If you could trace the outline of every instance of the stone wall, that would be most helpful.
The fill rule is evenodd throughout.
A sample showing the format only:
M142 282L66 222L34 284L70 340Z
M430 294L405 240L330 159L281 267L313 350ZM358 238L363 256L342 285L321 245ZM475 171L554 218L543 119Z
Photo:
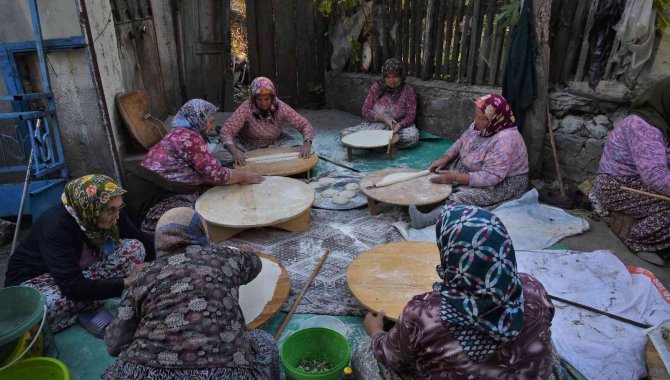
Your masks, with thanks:
M591 89L583 82L570 82L564 89L551 91L550 96L550 109L552 114L556 148L565 183L577 185L587 179L594 179L604 144L609 131L627 114L630 101L636 94L620 82L601 82L595 91ZM501 88L476 86L467 86L439 81L423 81L410 77L407 82L415 88L418 96L417 126L421 130L448 138L455 141L472 122L474 102L476 98L489 93L500 93ZM362 106L371 85L378 80L378 76L358 73L327 74L326 81L326 103L328 107L360 115ZM543 179L551 181L556 179L555 167L548 135L546 136L543 152Z

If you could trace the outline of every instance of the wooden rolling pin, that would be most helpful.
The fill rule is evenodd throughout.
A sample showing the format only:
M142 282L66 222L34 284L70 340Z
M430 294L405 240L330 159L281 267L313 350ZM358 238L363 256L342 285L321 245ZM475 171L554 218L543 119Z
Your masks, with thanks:
M373 185L366 187L369 188L374 188L383 187L398 183L407 181L430 174L430 170L422 170L424 171L417 172L402 178L391 179L391 180L382 179L382 181L378 182ZM394 173L389 175L398 174L402 174L400 173ZM409 173L401 173L404 174L411 174Z
M658 194L648 192L641 190L636 189L623 186L621 186L620 189L639 194L659 199L667 201L670 201L670 197L665 196Z

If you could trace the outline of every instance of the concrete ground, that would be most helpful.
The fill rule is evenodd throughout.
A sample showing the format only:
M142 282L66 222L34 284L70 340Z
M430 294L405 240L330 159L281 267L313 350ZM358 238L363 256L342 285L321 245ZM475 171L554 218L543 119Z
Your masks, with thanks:
M664 267L656 266L640 259L627 248L608 227L604 221L589 218L590 212L576 210L570 212L576 215L581 216L589 222L591 229L583 234L565 239L561 243L569 249L580 251L609 250L622 260L625 265L633 265L645 268L655 274L660 281L666 288L670 288L670 263ZM334 132L346 127L355 125L363 120L360 116L336 110L323 109L321 110L299 110L315 127L317 131L315 139L319 139L319 132ZM0 247L0 284L4 284L4 280L11 242ZM216 117L216 124L220 126L231 113L219 113ZM23 235L30 224L24 222Z

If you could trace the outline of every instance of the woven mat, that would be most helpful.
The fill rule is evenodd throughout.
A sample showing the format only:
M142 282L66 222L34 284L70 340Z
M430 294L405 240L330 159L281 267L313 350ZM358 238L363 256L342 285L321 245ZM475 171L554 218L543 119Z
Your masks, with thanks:
M403 240L401 234L391 225L402 217L401 209L390 206L376 216L371 216L367 209L343 211L311 209L311 230L304 232L293 233L270 228L264 228L245 231L230 241L232 245L248 244L280 259L288 271L291 282L291 293L282 310L287 311L311 274L326 249L330 249L330 254L319 274L312 283L297 309L296 313L336 315L363 315L364 310L350 292L346 283L347 267L358 254L377 245Z

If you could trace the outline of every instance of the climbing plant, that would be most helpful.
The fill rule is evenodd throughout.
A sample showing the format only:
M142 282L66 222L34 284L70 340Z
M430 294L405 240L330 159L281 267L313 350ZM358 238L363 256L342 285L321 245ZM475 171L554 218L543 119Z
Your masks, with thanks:
M316 4L319 11L324 17L328 17L332 14L338 14L337 10L341 9L348 14L352 13L360 9L364 5L364 0L311 0Z

